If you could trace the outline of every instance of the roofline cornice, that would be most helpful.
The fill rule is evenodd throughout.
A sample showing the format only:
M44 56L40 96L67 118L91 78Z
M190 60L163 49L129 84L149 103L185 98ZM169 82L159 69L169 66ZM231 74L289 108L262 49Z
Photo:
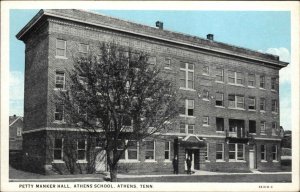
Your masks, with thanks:
M43 11L45 10L40 10L29 22L26 26L24 26L20 32L16 35L17 39L22 40L23 36L37 23L45 16L53 17L71 21L79 23L87 24L92 26L109 29L110 30L121 32L129 34L148 38L161 41L184 46L203 50L216 53L233 56L236 57L248 60L252 60L258 62L274 65L280 68L286 67L289 63L281 61L275 60L277 61L273 61L250 56L245 54L243 56L241 53L237 54L233 53L229 51L218 50L213 48L214 47L205 47L188 43L186 42L178 41L164 38L152 35L141 33L110 26L105 25L97 23L79 20L79 19L67 17L65 16L47 12Z

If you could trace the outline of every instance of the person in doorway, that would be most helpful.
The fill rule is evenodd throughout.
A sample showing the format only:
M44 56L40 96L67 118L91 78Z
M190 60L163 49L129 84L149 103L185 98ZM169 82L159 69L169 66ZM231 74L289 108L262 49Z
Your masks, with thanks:
M178 174L178 159L176 154L173 160L173 166L174 174Z
M186 160L187 166L187 174L191 174L191 162L192 164L191 159L189 155Z

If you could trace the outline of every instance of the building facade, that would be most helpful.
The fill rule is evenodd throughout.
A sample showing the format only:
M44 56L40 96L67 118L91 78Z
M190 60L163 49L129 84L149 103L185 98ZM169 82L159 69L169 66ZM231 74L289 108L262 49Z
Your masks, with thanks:
M13 116L9 116L9 150L12 151L21 151L22 149L22 133L24 124L23 121L23 117L14 115Z
M61 173L69 172L106 171L105 154L97 145L97 141L88 135L80 134L73 128L64 123L64 111L62 106L53 103L53 96L55 92L66 87L66 72L72 68L73 58L78 54L85 54L98 51L99 42L114 42L122 46L144 51L150 54L150 61L163 68L163 73L174 78L174 82L185 96L180 105L180 122L170 131L161 135L160 139L151 140L137 143L127 150L119 163L120 171L129 172L173 172L172 160L177 155L179 173L185 172L186 168L185 160L189 155L192 160L192 169L197 170L226 171L247 171L253 169L278 169L280 165L281 141L279 125L279 70L288 63L279 61L279 57L214 41L212 33L208 35L206 39L173 32L163 29L163 24L158 21L158 28L138 24L80 10L41 10L16 36L26 44L24 117L25 121L23 144L24 148L23 163L27 169L45 173L50 173L55 170ZM71 164L65 160L66 156L70 159ZM91 153L88 149L93 149Z

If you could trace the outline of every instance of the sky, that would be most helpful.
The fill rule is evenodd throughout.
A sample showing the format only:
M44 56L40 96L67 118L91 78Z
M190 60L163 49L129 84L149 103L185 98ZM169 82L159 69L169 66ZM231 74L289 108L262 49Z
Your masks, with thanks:
M226 43L266 53L270 53L280 56L280 60L290 62L291 42L291 31L290 12L286 11L167 11L123 10L91 10L106 15L155 27L155 21L162 21L164 24L164 29L205 38L207 34L212 33L215 41ZM24 85L25 51L25 46L23 42L16 39L15 35L19 32L39 10L19 10L10 10L10 51L10 77L9 100L9 115L15 114L23 117ZM280 124L286 130L291 130L291 68L292 62L289 66L280 70Z

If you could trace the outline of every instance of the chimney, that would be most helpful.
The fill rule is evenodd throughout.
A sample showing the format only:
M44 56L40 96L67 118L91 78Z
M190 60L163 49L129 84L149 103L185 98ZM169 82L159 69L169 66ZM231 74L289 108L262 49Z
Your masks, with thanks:
M158 29L163 29L163 22L159 21L156 22L156 27L160 28Z
M13 116L15 119L16 115L16 114L14 114Z
M207 39L213 41L214 39L214 35L212 34L207 34Z

